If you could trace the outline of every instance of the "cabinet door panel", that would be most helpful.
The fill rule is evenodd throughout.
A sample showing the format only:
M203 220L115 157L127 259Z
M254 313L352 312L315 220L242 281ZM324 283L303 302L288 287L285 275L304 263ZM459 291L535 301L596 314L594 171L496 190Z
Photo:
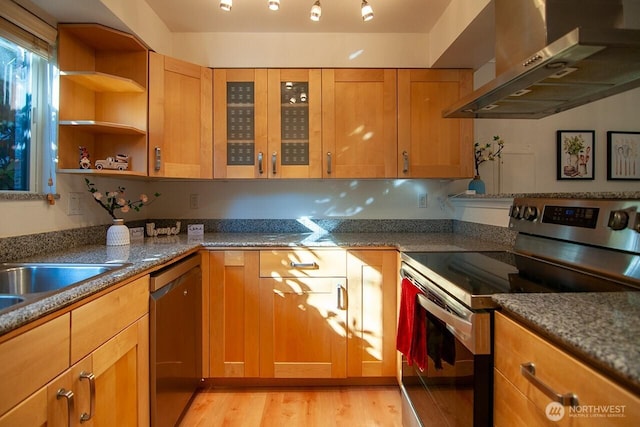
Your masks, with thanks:
M370 70L350 69L334 70L328 69L322 71L323 131L323 178L395 178L397 174L397 133L396 116L397 110L396 89L396 70L368 69Z
M346 280L342 278L291 278L283 280L260 278L261 297L260 302L260 371L261 377L290 378L344 378L346 374Z
M397 250L356 250L348 252L349 307L348 314L349 339L348 356L348 376L353 377L393 377L396 373L396 354L395 342L397 318L396 313L396 293L398 276L397 265Z
M28 396L34 391L43 386L61 372L69 367L70 316L66 314L0 344L0 374L3 384L0 388L0 414L2 414Z
M398 70L398 169L400 177L423 178L445 178L468 177L472 175L473 137L473 119L447 119L442 117L442 111L452 104L471 89L471 72L467 70Z
M259 293L258 270L259 259L257 251L212 251L210 257L210 330L211 336L210 343L211 377L259 377Z
M35 393L4 415L0 417L0 427L32 426L37 427L41 427L47 425L47 390L44 388Z
M318 178L322 177L321 140L322 128L321 107L321 69L268 69L268 150L269 156L276 155L276 163L275 174L269 157L268 178Z
M213 107L216 124L214 131L214 178L267 178L271 155L267 151L267 69L214 69L214 96ZM262 154L262 168L261 170L258 157Z
M186 178L213 178L212 123L212 73L211 69L164 56L151 52L149 58L150 77L149 104L149 175L156 176ZM159 170L156 166L155 151L157 147L161 150L161 163Z

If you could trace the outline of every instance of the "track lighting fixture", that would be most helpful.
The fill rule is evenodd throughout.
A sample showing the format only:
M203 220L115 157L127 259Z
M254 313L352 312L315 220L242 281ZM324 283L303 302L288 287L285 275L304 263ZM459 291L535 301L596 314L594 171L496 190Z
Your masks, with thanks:
M319 21L322 13L321 5L319 0L316 0L314 4L312 5L310 13L310 19L313 21Z
M363 0L361 6L361 12L363 21L368 21L372 19L374 15L373 14L373 10L366 0Z
M269 9L275 11L279 10L280 6L280 0L268 0L268 5Z
M219 7L224 11L230 11L232 7L232 0L220 0L220 2Z
M322 9L320 0L314 0L310 12L309 16L311 20L316 22L320 20L322 13ZM362 0L361 7L361 14L364 22L371 20L374 16L372 7L366 0ZM233 0L220 0L219 7L224 11L231 11ZM268 8L274 11L278 11L280 7L280 0L267 0Z

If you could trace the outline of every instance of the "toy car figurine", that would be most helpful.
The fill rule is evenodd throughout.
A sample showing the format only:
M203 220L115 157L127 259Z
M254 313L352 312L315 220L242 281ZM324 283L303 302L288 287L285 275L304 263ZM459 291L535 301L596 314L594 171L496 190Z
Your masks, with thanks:
M108 157L104 160L96 160L95 165L96 169L100 170L104 169L127 170L129 165L128 161L130 156L122 154L118 154L115 158L113 157Z

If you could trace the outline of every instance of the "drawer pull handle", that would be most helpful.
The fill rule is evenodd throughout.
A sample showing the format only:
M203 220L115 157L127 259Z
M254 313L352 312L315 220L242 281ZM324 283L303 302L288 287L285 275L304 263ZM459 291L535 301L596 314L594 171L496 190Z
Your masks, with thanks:
M298 268L317 269L319 265L315 262L303 263L299 263L292 261L291 260L290 265L293 268Z
M88 415L86 412L81 413L80 422L83 423L90 420L93 416L95 412L95 377L94 373L82 371L79 377L80 381L85 380L89 380L90 398L90 411Z
M402 152L403 160L403 168L402 172L406 174L407 173L409 172L409 155L407 151L406 150Z
M337 284L336 288L337 290L337 309L340 310L345 310L347 309L344 303L344 297L343 292L344 294L344 289L341 284Z
M263 165L263 153L261 152L259 152L257 157L258 161L258 172L261 176L264 172Z
M56 399L58 400L63 398L66 399L67 405L67 410L68 416L67 418L68 422L68 426L71 427L72 423L72 415L74 411L74 395L73 391L64 389L65 388L60 388L56 394Z
M537 388L554 401L565 406L577 407L579 405L578 398L574 393L570 393L560 394L556 392L550 387L539 379L535 374L535 365L531 362L520 364L520 371L523 376Z

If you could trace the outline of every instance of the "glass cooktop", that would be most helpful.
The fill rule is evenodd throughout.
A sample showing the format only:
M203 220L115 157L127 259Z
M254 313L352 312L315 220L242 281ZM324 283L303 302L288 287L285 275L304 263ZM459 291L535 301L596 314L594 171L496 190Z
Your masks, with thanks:
M403 261L434 283L472 308L483 305L477 301L484 300L487 305L491 295L499 293L540 292L598 292L632 290L618 282L549 262L510 252L404 252L402 256Z

